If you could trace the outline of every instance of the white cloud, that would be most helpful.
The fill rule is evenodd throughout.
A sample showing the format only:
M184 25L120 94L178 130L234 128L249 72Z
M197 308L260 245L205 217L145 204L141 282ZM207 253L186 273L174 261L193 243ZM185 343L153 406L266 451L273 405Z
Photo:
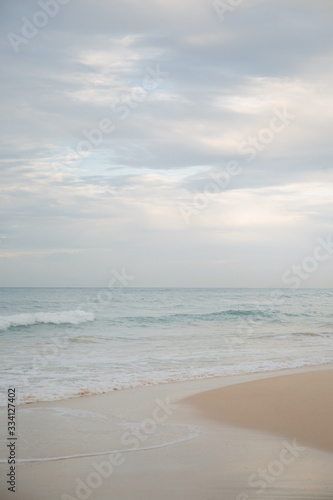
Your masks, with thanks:
M7 121L0 122L0 144L3 150L0 219L2 273L5 284L102 284L103 271L112 259L117 267L134 267L141 284L217 285L224 265L228 267L228 285L242 285L235 277L241 272L247 285L269 284L292 255L297 256L321 234L327 233L332 225L332 99L331 8L328 2L251 0L234 9L222 24L211 4L201 0L171 1L153 0L113 2L98 0L92 4L84 0L79 5L71 2L63 16L59 15L17 54L12 53L7 39L0 40L0 50L6 72L1 82L1 110ZM84 138L82 130L94 130L105 116L115 123L115 131L94 147L88 159L57 172L51 164L66 159L65 147L75 149ZM249 162L238 146L268 126L276 110L284 107L296 118ZM123 120L112 106L120 100L126 103L133 92L140 92L147 65L155 69L157 64L169 75L145 100L134 106ZM231 159L241 164L242 172L217 194L206 194L205 188L212 172L220 172ZM3 28L14 31L22 15L20 4L6 2ZM208 206L197 211L187 225L178 206L192 206L202 193ZM270 275L265 259L275 263ZM24 14L31 17L30 6L26 4ZM248 274L248 261L253 270ZM207 274L200 267L210 268Z

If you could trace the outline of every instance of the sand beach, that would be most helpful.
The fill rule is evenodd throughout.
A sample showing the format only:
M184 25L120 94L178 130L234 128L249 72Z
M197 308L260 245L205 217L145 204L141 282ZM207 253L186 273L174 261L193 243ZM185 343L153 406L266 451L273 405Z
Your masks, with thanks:
M332 469L333 465L333 443L330 425L333 417L332 390L333 370L323 366L310 369L288 370L167 384L113 392L101 395L22 405L18 408L18 459L15 495L7 490L7 484L1 483L1 499L34 500L112 499L121 500L246 500L258 498L311 500L332 499L333 493ZM8 469L8 463L0 463L2 478ZM1 428L4 429L5 412L1 409ZM6 457L3 440L1 457Z

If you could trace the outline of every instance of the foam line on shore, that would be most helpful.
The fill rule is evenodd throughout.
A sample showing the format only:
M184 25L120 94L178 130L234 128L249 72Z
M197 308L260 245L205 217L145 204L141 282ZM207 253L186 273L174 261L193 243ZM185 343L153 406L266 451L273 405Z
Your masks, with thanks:
M55 457L37 458L21 459L17 459L15 463L21 464L25 463L29 463L52 462L62 460L68 460L101 456L129 453L153 450L170 446L192 440L199 436L201 432L198 427L185 425L184 426L188 430L192 433L187 437L167 442L162 444L156 445L140 448L133 448L116 450L101 452L95 452L84 454L79 454L63 456ZM0 464L7 463L7 460L0 460Z

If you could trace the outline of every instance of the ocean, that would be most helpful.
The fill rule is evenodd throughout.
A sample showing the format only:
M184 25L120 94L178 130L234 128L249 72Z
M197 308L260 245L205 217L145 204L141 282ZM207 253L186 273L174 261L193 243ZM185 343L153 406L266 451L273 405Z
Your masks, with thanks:
M117 288L106 289L84 288L0 288L0 376L1 384L0 405L5 405L8 388L15 386L19 402L50 401L131 388L138 386L238 374L243 374L330 363L333 359L333 289L217 289Z

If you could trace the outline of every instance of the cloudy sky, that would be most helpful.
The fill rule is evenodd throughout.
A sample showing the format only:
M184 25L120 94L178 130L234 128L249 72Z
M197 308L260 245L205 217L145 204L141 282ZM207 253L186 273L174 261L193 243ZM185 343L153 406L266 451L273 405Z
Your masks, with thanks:
M2 0L0 45L3 74L1 81L1 157L0 286L108 286L115 270L132 276L131 286L291 287L291 277L301 273L300 286L332 286L333 258L328 249L325 259L314 258L318 238L328 241L333 231L333 170L332 166L333 72L333 3L329 0L176 0Z

